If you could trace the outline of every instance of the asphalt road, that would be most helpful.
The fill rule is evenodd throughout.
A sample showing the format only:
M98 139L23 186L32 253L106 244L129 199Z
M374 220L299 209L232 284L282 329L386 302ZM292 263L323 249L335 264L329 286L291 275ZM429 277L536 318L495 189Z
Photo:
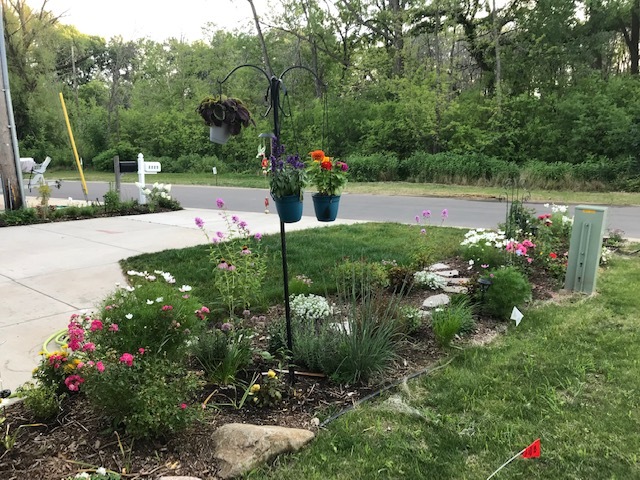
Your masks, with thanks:
M506 213L506 204L492 200L469 200L453 198L409 196L393 196L354 194L346 194L341 197L339 216L345 219L410 223L424 210L432 211L431 224L441 224L441 210L448 209L448 218L444 221L444 225L473 228L496 228L499 222L504 222ZM260 189L207 186L189 186L173 185L171 194L186 208L216 208L216 198L223 198L229 210L257 212L263 211L265 197L269 197L268 190ZM640 239L640 207L608 207L608 229L620 229L625 232L626 237ZM72 198L78 200L84 199L80 182L64 181L60 189L52 189L52 196L56 198ZM105 182L88 182L89 200L103 201L103 195L109 190L109 184ZM122 199L138 198L138 191L134 184L122 184ZM304 215L314 216L313 207L310 194L305 194ZM541 213L551 212L541 204L530 203L526 205ZM276 210L270 198L271 212ZM570 212L573 216L573 209L570 205Z

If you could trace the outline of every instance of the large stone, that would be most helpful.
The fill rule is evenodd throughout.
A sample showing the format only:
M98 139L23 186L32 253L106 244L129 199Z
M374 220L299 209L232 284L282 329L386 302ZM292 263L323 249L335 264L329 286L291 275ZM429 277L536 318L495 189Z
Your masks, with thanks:
M452 277L456 277L459 275L459 271L457 270L445 270L441 271L438 271L436 272L439 276L448 278Z
M446 281L449 285L464 285L469 283L470 279L468 278L464 278L460 277L458 278L447 278Z
M225 479L232 478L247 472L283 453L297 451L314 438L314 433L308 430L296 429L274 426L259 426L248 424L226 424L215 431L212 437L215 446L214 457L219 460L220 466L218 477Z
M468 288L463 286L455 285L453 286L447 286L443 287L443 291L447 293L456 294L467 294L468 292Z
M434 271L445 270L449 270L451 267L445 264L441 263L436 263L427 268L429 269L427 270Z
M450 300L449 296L445 294L437 294L439 295L434 295L424 300L423 304L423 308L434 308L443 306L449 304Z

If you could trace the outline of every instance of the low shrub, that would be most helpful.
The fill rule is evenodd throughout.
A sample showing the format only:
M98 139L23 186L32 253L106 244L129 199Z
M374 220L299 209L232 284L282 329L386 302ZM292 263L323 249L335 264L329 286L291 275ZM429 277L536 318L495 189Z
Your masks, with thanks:
M363 292L369 288L384 288L389 286L389 280L385 269L380 263L374 262L369 262L363 259L357 260L352 260L347 258L337 266L335 272L335 276L337 284L337 290L350 297L358 297L362 296Z
M147 355L143 353L126 356L111 352L100 359L102 367L98 369L97 365L82 367L82 374L85 380L82 387L92 406L108 419L113 429L121 429L134 438L170 437L174 433L183 429L197 419L202 411L200 403L195 401L196 395L202 385L195 373L186 370L183 365L163 357Z
M358 155L350 155L345 161L349 166L349 176L352 181L363 182L392 181L398 180L398 170L399 160L395 155L389 154L375 154L366 156Z
M49 383L38 383L28 382L17 389L16 393L23 399L23 403L25 407L34 417L37 421L46 421L55 417L61 410L61 403L65 394L60 394L57 386Z
M291 295L290 300L290 306L292 315L299 319L309 321L317 321L327 319L332 313L332 308L326 298L313 294L309 294L307 295Z
M205 319L210 310L188 294L189 286L176 287L172 282L176 281L169 273L157 271L153 274L131 270L127 272L134 286L121 288L104 301L97 317L88 319L76 318L78 328L85 330L86 338L80 342L88 340L104 353L112 351L121 353L136 352L142 347L148 355L162 356L172 359L181 359L185 353L189 342L200 334L205 325ZM86 349L84 345L74 348L72 337L69 342L69 347L73 349Z
M499 320L508 320L514 306L520 307L531 299L531 286L527 278L515 267L510 266L489 270L487 276L492 283L485 293L483 300L483 309L490 315Z

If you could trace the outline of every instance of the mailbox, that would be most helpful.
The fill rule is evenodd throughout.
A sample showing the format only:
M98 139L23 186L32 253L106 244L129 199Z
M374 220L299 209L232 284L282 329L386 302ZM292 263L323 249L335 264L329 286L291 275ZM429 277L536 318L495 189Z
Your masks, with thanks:
M591 294L595 291L596 283L596 277L602 251L603 237L606 224L607 207L579 205L575 209L574 220L570 242L569 255L565 283L565 289Z
M137 166L137 161L119 161L119 168L121 173L136 173L138 169Z
M146 162L145 160L144 165L144 172L148 174L156 174L160 172L161 172L161 166L160 162Z

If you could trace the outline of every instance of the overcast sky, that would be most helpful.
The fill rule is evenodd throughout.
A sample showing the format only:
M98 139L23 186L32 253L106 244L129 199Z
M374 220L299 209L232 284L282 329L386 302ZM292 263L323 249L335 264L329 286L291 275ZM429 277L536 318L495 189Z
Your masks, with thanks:
M249 3L245 0L181 0L177 1L161 0L48 0L45 9L61 16L60 23L73 25L82 33L102 36L107 39L120 34L126 41L146 37L159 42L171 37L191 41L203 38L202 27L209 22L215 23L219 27L230 31L252 23L252 15ZM259 15L267 14L267 0L253 0ZM27 4L39 11L43 0L28 0Z

